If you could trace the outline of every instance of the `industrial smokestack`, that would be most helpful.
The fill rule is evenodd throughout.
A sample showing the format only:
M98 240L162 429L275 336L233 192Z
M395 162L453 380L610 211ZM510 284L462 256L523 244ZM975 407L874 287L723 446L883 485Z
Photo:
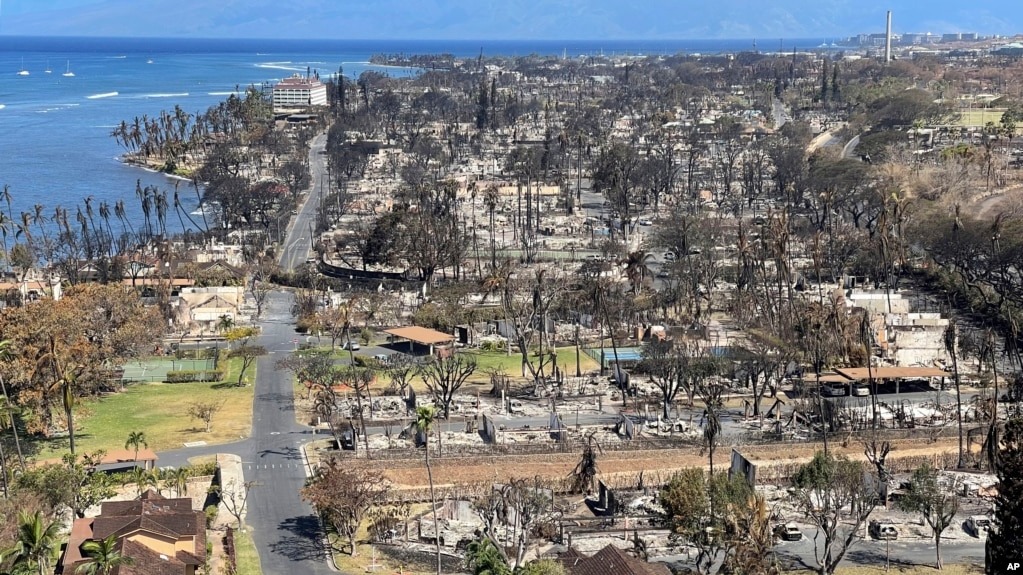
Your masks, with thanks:
M884 60L887 65L891 60L891 52L892 30L892 12L887 10L885 39L885 47Z

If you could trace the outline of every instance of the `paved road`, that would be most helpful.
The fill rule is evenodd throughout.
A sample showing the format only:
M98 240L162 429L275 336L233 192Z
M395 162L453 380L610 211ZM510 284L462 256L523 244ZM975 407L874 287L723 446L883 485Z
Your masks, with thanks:
M309 161L311 180L311 186L302 204L298 207L297 214L292 219L281 253L279 263L283 271L293 271L310 257L311 249L311 236L310 231L314 224L320 201L327 190L328 185L324 177L327 159L324 153L326 142L326 134L320 134L313 139L310 144Z
M775 131L776 130L780 129L790 118L787 110L783 102L775 98L772 102L772 117Z
M259 359L253 408L253 426L250 438L231 444L193 448L160 453L159 465L181 466L191 457L215 453L231 453L241 456L245 480L258 482L250 492L246 522L251 531L260 556L263 572L268 574L315 575L331 573L326 561L319 523L311 507L300 499L299 492L306 480L306 471L300 449L301 445L313 439L310 429L296 423L290 374L274 370L274 362L294 348L294 333L290 311L293 296L286 292L273 292L260 325L263 330L258 342L271 352Z
M851 564L878 566L883 566L888 556L892 565L933 565L935 560L934 544L931 540L914 539L910 540L902 539L888 542L886 550L886 542L869 538L856 541L842 562L846 565ZM816 565L814 552L813 529L804 526L802 540L797 542L781 542L774 548L783 566L790 568L804 568L811 569ZM971 563L984 565L984 539L972 539L946 542L943 537L942 558L944 564L956 564Z

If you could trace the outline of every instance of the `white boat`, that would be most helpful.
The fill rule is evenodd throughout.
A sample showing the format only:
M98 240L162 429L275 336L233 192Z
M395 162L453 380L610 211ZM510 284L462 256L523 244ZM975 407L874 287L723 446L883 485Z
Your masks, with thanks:
M26 76L30 75L30 73L26 68L25 70L24 62L24 58L22 58L22 64L21 68L17 73L17 75L22 76Z
M48 61L47 60L47 65L45 70L44 73L49 74L53 73L52 72L52 70L50 66Z
M152 59L148 59L146 63L147 64L152 64L154 63Z
M66 72L62 74L62 76L67 77L74 77L75 75L74 73L70 71L70 64L68 59L67 65Z

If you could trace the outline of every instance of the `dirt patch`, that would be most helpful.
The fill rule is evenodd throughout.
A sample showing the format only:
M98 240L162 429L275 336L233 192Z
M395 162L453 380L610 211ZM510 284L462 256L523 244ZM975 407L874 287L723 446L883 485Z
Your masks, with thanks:
M432 469L435 486L447 486L486 481L504 481L511 478L530 478L538 476L545 479L562 479L568 476L579 460L578 453L462 458L441 458L432 460ZM642 471L647 482L654 485L679 469L708 466L708 456L698 448L684 449L605 452L598 457L601 477L634 476ZM742 454L762 464L781 465L799 464L807 461L821 448L819 444L808 443L741 447ZM377 464L384 468L384 474L400 488L418 488L428 485L427 473L422 461L383 461ZM934 457L956 452L955 440L935 443L907 440L894 442L889 462L904 458ZM841 445L831 445L832 452L840 453L857 460L865 460L861 446L857 444ZM731 448L723 445L715 451L715 470L724 470L729 464Z

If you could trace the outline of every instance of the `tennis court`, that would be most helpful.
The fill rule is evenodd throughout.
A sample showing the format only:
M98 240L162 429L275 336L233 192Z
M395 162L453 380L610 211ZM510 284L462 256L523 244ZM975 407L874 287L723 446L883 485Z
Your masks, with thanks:
M123 366L124 371L122 379L128 382L160 382L165 380L168 372L175 371L198 371L215 369L214 360L210 359L152 359L128 363Z
M603 363L604 367L608 367L617 362L624 363L637 363L643 359L641 347L629 347L617 349L617 360L614 348L608 347L603 350L603 358L600 357L602 353L600 349L585 349L586 353L596 361Z

